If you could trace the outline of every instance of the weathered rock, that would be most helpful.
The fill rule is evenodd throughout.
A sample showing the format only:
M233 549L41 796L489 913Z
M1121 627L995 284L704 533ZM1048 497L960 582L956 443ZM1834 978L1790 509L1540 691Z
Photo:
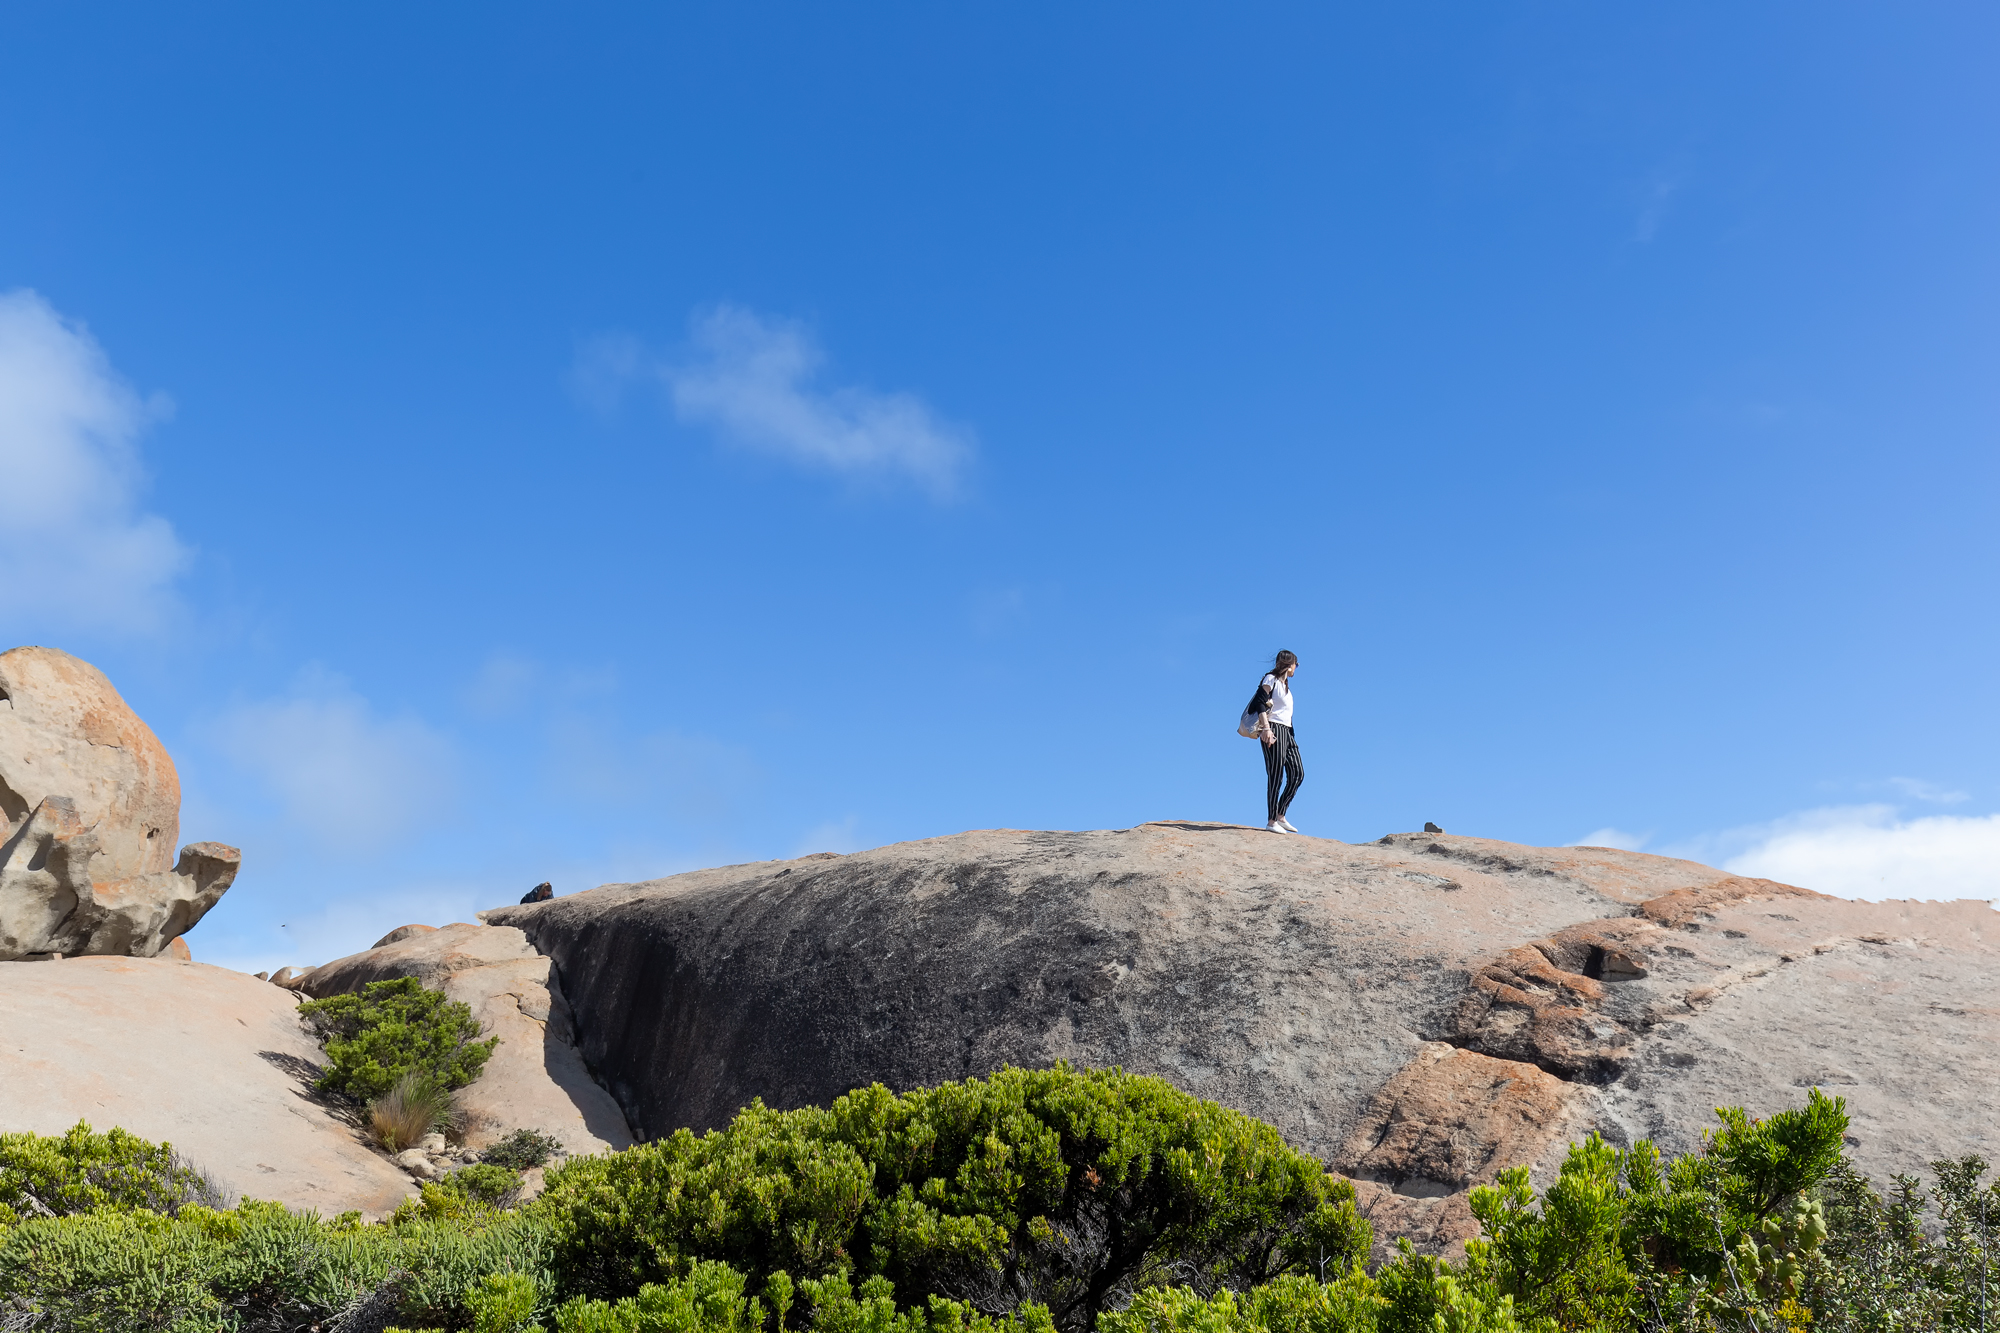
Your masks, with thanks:
M550 958L575 1010L580 1049L644 1138L720 1125L754 1096L780 1107L819 1103L873 1080L900 1089L1062 1059L1152 1073L1274 1123L1295 1143L1361 1178L1364 1204L1382 1227L1439 1248L1472 1233L1464 1192L1509 1164L1529 1164L1546 1183L1569 1140L1595 1128L1617 1143L1648 1135L1672 1153L1696 1149L1717 1105L1743 1104L1759 1115L1800 1102L1815 1079L1850 1098L1860 1163L1879 1179L1943 1156L2000 1148L1979 1104L2000 1082L2000 918L1982 903L1856 904L1667 858L1598 848L1535 848L1443 834L1400 834L1359 846L1191 821L1096 833L976 832L839 857L728 867L481 913L492 924L518 926Z
M572 1015L548 963L517 929L456 922L441 929L404 927L390 934L393 942L325 965L298 979L296 987L314 998L356 992L368 983L410 976L468 1006L488 1034L501 1038L479 1079L458 1094L458 1104L471 1118L465 1141L480 1147L517 1128L537 1128L560 1139L572 1154L625 1148L634 1141L615 1099L594 1081L574 1046Z
M424 1180L436 1180L442 1173L422 1146L405 1150L395 1155L393 1159L396 1165L417 1178Z
M95 667L54 649L24 646L0 655L0 961L50 953L156 955L197 922L227 890L239 867L239 851L216 842L191 843L176 856L180 794L176 771L164 748Z
M369 1145L363 1133L310 1095L309 1081L324 1052L297 1016L296 998L242 973L164 958L85 957L52 964L0 963L0 1130L56 1134L85 1119L100 1131L118 1126L149 1140L170 1142L234 1193L333 1215L349 1208L380 1217L412 1192L409 1179Z
M394 944L437 929L436 927L425 924L408 924L393 930L376 942L373 948L381 948L387 945Z
M186 943L185 937L176 936L170 943L164 955L183 962L193 962L190 946Z
M1577 1110L1581 1101L1571 1084L1532 1065L1490 1057L1440 1043L1425 1045L1370 1101L1361 1120L1333 1163L1340 1172L1356 1179L1374 1181L1412 1198L1443 1197L1492 1180L1506 1166L1534 1161Z

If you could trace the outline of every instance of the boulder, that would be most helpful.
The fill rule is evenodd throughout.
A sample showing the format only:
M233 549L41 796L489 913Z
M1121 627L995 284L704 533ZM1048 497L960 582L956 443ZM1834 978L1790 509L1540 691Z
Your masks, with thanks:
M418 1147L405 1150L395 1155L393 1159L396 1165L417 1178L423 1180L437 1180L443 1173L423 1148Z
M0 962L0 1130L58 1134L83 1119L100 1131L118 1126L149 1140L170 1142L235 1195L277 1201L330 1216L351 1208L379 1218L412 1192L412 1182L353 1125L311 1095L310 1084L324 1053L298 1017L296 997L239 972L166 958L84 957L53 963Z
M487 1034L501 1039L478 1080L456 1094L460 1109L468 1114L467 1144L482 1147L516 1128L534 1128L556 1136L573 1155L627 1147L634 1141L618 1103L593 1080L575 1048L572 1015L548 963L517 929L456 922L441 929L406 926L390 934L391 942L314 969L291 984L314 999L358 991L368 983L408 976L468 1006Z
M176 851L180 795L176 770L162 745L94 666L54 649L23 646L0 655L0 961L44 955L120 954L145 957L159 954L214 906L236 875L241 855L235 848L205 841Z
M1060 1060L1144 1071L1257 1116L1357 1180L1381 1231L1445 1249L1472 1233L1465 1192L1519 1162L1546 1184L1570 1140L1594 1129L1618 1144L1649 1136L1671 1153L1696 1150L1719 1105L1743 1104L1759 1115L1800 1103L1811 1085L1848 1097L1854 1156L1878 1181L1943 1156L2000 1149L1984 1103L2000 1079L2000 917L1983 903L1853 903L1680 860L1600 848L1537 848L1440 833L1395 834L1362 846L1194 821L1094 832L979 831L844 856L725 867L480 913L487 923L517 927L549 958L574 1011L579 1048L643 1139L720 1125L755 1096L778 1108L818 1103L876 1080L899 1089Z

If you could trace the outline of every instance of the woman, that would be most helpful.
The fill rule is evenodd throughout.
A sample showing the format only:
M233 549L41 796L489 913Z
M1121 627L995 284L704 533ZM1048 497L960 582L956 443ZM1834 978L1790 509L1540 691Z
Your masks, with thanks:
M1293 729L1293 697L1288 683L1298 668L1297 655L1286 649L1277 654L1271 671L1264 675L1247 711L1262 718L1256 733L1262 744L1267 780L1267 829L1279 833L1298 833L1285 816L1303 780L1303 766Z

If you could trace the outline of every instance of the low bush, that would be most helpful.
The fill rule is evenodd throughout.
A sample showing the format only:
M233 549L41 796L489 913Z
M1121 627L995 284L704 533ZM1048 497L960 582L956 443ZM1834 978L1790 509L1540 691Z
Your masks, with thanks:
M65 1216L100 1210L131 1211L139 1208L171 1216L190 1203L216 1208L228 1206L224 1191L201 1170L165 1144L152 1144L115 1127L102 1135L81 1121L61 1136L40 1136L28 1133L0 1133L0 1228L33 1217Z
M329 1064L316 1085L320 1090L369 1099L381 1097L410 1071L428 1075L447 1091L463 1087L477 1078L499 1039L478 1040L480 1027L465 1004L447 1000L440 992L427 990L413 977L366 984L359 993L328 997L301 1005L299 1011L325 1044Z
M106 1211L25 1222L0 1236L0 1311L12 1306L21 1328L69 1333L207 1333L243 1329L306 1329L365 1306L385 1309L396 1321L413 1327L464 1328L467 1322L466 1292L476 1282L492 1274L523 1272L544 1288L549 1281L540 1229L518 1214L485 1213L443 1222L417 1217L377 1226L331 1223L269 1203L247 1202L225 1213L190 1204L174 1219L143 1211Z
M2000 1329L2000 1255L1993 1244L2000 1235L2000 1179L1981 1185L1989 1164L1975 1156L1934 1162L1936 1217L1926 1217L1932 1202L1918 1179L1899 1175L1887 1196L1879 1193L1845 1161L1837 1164L1819 1190L1827 1236L1799 1283L1800 1302L1816 1313L1817 1327L1832 1333L1866 1333L1895 1329Z
M512 1203L522 1187L523 1179L521 1173L498 1165L479 1163L451 1172L444 1184L473 1200L491 1207L503 1208Z
M1282 1145L1268 1128L1143 1078L1061 1069L1002 1074L904 1095L864 1088L822 1110L779 1113L754 1105L724 1130L559 1166L537 1202L507 1209L518 1174L486 1162L429 1185L383 1224L320 1218L252 1200L226 1211L181 1196L170 1150L119 1133L0 1137L0 1216L0 1330L90 1333L262 1333L400 1328L418 1333L1166 1333L1874 1333L1993 1329L1992 1237L2000 1195L1979 1158L1936 1163L1935 1195L1905 1178L1884 1198L1838 1157L1845 1107L1814 1092L1803 1107L1758 1121L1731 1110L1701 1152L1669 1161L1643 1141L1621 1151L1595 1138L1573 1146L1557 1180L1539 1196L1519 1168L1471 1195L1483 1232L1457 1264L1401 1250L1372 1273L1362 1266L1369 1239L1345 1184Z
M1324 1262L1340 1270L1368 1252L1373 1234L1354 1209L1352 1185L1292 1148L1268 1125L1145 1076L1058 1068L1008 1071L897 1096L879 1085L847 1094L828 1107L777 1113L755 1103L726 1128L697 1137L685 1130L661 1142L557 1167L536 1206L549 1220L559 1276L566 1286L609 1300L681 1277L690 1260L722 1260L758 1283L779 1271L814 1280L840 1274L887 1278L919 1308L931 1294L1001 1315L1033 1304L1046 1307L1059 1328L1087 1331L1100 1311L1123 1305L1133 1290L1169 1280L1243 1288Z
M857 1290L844 1273L795 1283L782 1271L768 1278L760 1295L746 1295L749 1285L744 1275L724 1263L703 1260L694 1264L686 1278L643 1286L636 1295L614 1302L576 1298L555 1310L555 1333L760 1333L768 1328L807 1327L826 1333L1054 1333L1047 1311L1038 1305L1025 1306L1018 1314L992 1318L966 1304L935 1296L915 1307L899 1308L891 1281L878 1275L865 1280Z
M441 1180L420 1185L418 1194L400 1204L390 1219L395 1222L424 1221L469 1224L489 1222L512 1205L518 1197L523 1182L520 1173L485 1164L476 1164L450 1173Z
M535 1129L522 1128L515 1130L482 1152L482 1162L518 1171L542 1166L567 1153L560 1139Z

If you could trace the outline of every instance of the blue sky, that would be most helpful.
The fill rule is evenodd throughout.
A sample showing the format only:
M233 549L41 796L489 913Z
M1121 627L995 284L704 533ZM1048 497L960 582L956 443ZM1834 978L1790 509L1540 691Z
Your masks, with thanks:
M1271 652L1297 651L1303 829L1353 841L1422 825L1526 842L1617 841L1855 894L2000 894L2000 720L1994 684L2000 246L1995 10L1980 5L964 5L9 6L0 31L0 639L60 645L103 666L177 757L186 791L182 836L241 844L244 876L191 940L198 956L245 966L325 961L406 920L450 920L526 891L994 827L1115 828L1166 816L1261 821L1261 765L1232 722Z

